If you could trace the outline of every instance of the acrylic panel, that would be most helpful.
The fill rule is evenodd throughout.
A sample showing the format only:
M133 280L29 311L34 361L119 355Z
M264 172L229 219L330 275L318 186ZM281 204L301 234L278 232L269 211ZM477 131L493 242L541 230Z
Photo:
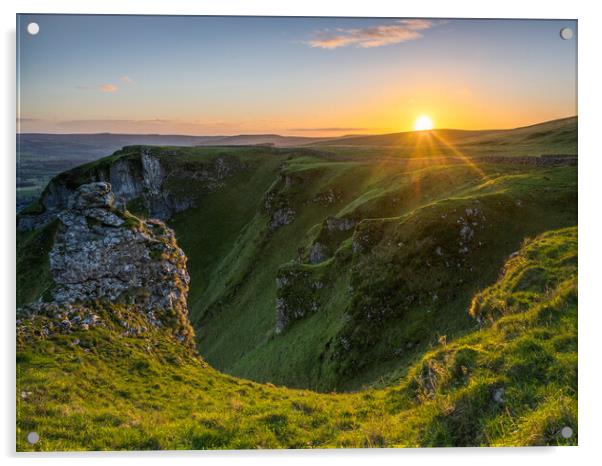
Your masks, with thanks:
M69 15L17 15L16 354L16 445L18 451L330 448L577 445L577 20Z

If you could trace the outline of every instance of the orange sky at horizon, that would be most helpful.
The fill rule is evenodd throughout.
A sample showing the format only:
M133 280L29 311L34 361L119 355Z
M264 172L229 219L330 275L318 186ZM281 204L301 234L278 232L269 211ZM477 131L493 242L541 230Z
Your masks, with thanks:
M576 115L576 41L561 40L559 32L562 27L578 27L573 20L487 20L366 18L175 17L67 15L20 15L18 27L18 132L224 135L272 133L295 136L339 136L349 134L378 134L411 131L418 116L428 115L436 128L465 129L508 129ZM40 22L41 34L30 36L24 26L30 21Z

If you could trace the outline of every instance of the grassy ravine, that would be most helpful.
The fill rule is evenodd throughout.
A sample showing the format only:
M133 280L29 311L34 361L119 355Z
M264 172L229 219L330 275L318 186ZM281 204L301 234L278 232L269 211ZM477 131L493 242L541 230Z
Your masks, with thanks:
M279 173L292 182L269 184L280 175L265 169L243 184L229 183L223 190L204 197L197 208L178 214L171 223L188 258L191 276L190 311L198 336L199 349L210 365L231 374L259 381L324 391L362 388L407 365L441 336L455 337L473 330L465 310L475 292L494 282L506 256L517 250L525 237L533 237L548 230L576 225L576 167L540 168L483 163L478 167L408 159L393 161L332 161L329 155L312 154L302 157L295 156L283 161ZM292 305L305 303L314 308L279 334L275 332L277 300L287 293ZM295 221L269 232L269 214L262 209L266 198L260 189L275 193L277 201L295 210ZM459 222L468 208L482 211L467 253L460 252ZM297 269L315 278L278 290L276 279L284 271ZM328 217L353 219L356 225L348 231L328 231L326 225ZM328 260L317 264L308 264L308 253L317 241L326 247ZM354 251L353 243L365 241L364 251ZM341 347L342 338L351 343L351 348Z
M225 375L211 368L197 356L156 329L137 336L123 336L120 321L141 319L134 309L97 305L95 311L104 322L104 326L48 337L26 336L47 323L47 316L23 320L18 333L17 362L17 448L21 451L39 450L281 448L449 446L454 445L573 445L577 443L577 234L576 227L548 232L524 244L518 253L508 260L497 282L474 296L470 309L474 330L463 337L442 341L421 355L400 379L386 388L343 394L325 394L261 384ZM41 441L32 446L25 441L29 431L39 432ZM569 425L576 435L564 440L559 431Z
M324 144L301 148L245 147L127 147L107 157L58 175L56 181L73 188L92 179L105 178L116 160L127 160L133 171L140 170L141 148L158 158L167 175L161 190L172 199L191 200L194 205L168 219L187 258L190 276L189 315L197 336L198 349L208 363L222 372L256 381L326 392L349 390L390 383L392 375L402 375L443 335L452 340L472 332L474 324L466 312L475 293L494 282L506 258L518 249L525 238L577 224L577 166L546 166L515 155L576 154L576 118L570 118L514 130L479 132L443 130L362 138L356 146ZM46 254L52 237L42 232L18 233L18 306L37 300L51 284ZM278 302L296 315L280 333L277 328ZM277 208L294 212L288 224L269 228ZM138 216L148 215L140 198L131 201L127 207ZM318 244L327 260L312 264L309 259ZM464 224L474 231L466 241L459 236ZM294 278L286 287L277 286L284 273ZM504 162L487 159L486 155L510 155ZM331 222L351 222L349 228L332 228ZM218 177L220 164L230 168L226 176Z

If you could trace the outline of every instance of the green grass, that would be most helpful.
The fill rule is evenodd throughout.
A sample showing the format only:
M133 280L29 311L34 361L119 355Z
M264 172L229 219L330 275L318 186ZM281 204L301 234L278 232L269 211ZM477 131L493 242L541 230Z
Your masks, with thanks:
M395 156L384 158L380 147L356 147L352 158L348 148L281 149L261 147L207 147L169 148L130 146L105 159L79 167L58 177L68 185L96 176L95 170L105 171L120 157L136 162L142 148L159 157L167 175L165 193L194 200L194 206L169 219L187 258L191 281L189 297L190 319L196 330L198 348L205 359L218 370L255 380L323 391L355 389L389 379L390 374L407 366L441 335L460 336L472 329L465 310L475 292L493 282L506 257L517 249L524 239L548 230L576 224L577 167L539 168L521 165L493 163L457 163L448 158ZM308 296L319 303L319 311L309 313L276 335L276 300L280 297L276 282L280 270L293 262L297 268L305 266L313 243L324 245L330 261L320 265L324 270L324 287L319 290L295 288L298 303ZM468 255L459 252L457 222L466 208L483 209L486 220L480 225ZM19 268L20 305L38 299L41 289L31 276L44 273L45 261L30 254L32 266ZM237 168L216 188L210 188L195 175L213 168L218 158ZM271 212L266 210L266 200L273 206L291 208L295 213L293 222L272 231L269 227ZM354 227L346 231L328 231L327 220L330 216L353 220ZM144 203L136 198L128 206L137 216L148 216ZM352 243L367 237L369 254L354 252ZM362 316L367 307L383 315L376 319ZM522 130L509 139L529 136ZM445 261L436 253L439 247L446 254ZM137 217L128 217L133 228Z
M472 328L465 310L476 290L493 282L505 258L519 247L523 239L547 230L576 224L576 167L536 168L498 164L464 165L441 163L364 161L338 162L318 154L286 159L279 173L291 180L288 185L269 182L279 176L275 164L245 175L245 184L228 183L223 190L202 196L196 208L177 215L172 223L180 244L190 259L191 283L191 318L197 330L199 349L210 364L231 374L261 381L326 391L357 388L375 382L397 368L407 365L441 334L460 335ZM317 293L320 307L276 336L276 279L281 267L294 261L302 265L313 242L325 244L333 261L328 262L324 288L317 292L295 288L298 301ZM483 244L466 256L459 254L457 221L465 210L479 205L487 219L474 242ZM295 211L295 221L274 231L268 231L269 216L261 207L269 190L278 202L291 206ZM362 300L393 308L379 323L361 320ZM351 252L351 236L359 237L361 232L376 235L370 240L377 253L362 256ZM328 216L348 217L356 222L355 230L328 232L325 223ZM448 260L462 260L462 270L444 268L442 261L430 270L426 263L437 263L436 246L453 253ZM335 354L341 338L352 337L358 345L342 359ZM421 301L405 307L399 300L413 294ZM439 293L436 303L432 301L434 292ZM324 202L330 192L332 201Z
M573 445L577 443L577 232L575 227L549 232L525 243L516 255L507 262L497 282L476 294L470 311L476 316L486 316L473 321L473 330L463 337L442 339L420 355L396 381L385 388L371 388L357 393L324 394L257 383L219 373L188 349L175 342L163 330L153 329L134 337L122 336L121 320L142 322L142 318L134 308L112 305L92 305L105 324L87 331L53 333L48 339L35 332L55 319L44 315L22 320L17 339L17 450L76 450L369 447L503 445ZM39 432L41 441L32 446L24 439L29 431ZM570 426L576 434L568 440L559 435L563 426Z
M516 155L573 153L575 120L570 119L504 133L442 132L457 147L417 145L416 134L394 144L275 149L267 147L143 147L159 158L167 176L163 192L175 199L192 200L194 205L169 220L187 257L190 276L189 310L202 360L158 330L134 337L124 337L115 313L139 319L136 309L112 306L95 309L109 325L86 332L18 340L18 440L20 449L312 448L322 447L576 444L576 438L562 440L558 431L567 424L577 432L576 382L577 246L577 166L537 167L520 163L494 163L480 156L501 153ZM56 223L38 231L17 233L17 298L19 306L38 300L53 287L47 259L56 231ZM96 177L120 157L137 163L142 146L131 146L106 158L59 175L58 180L71 187ZM149 214L142 199L132 199L123 217L133 229ZM276 331L277 303L285 303L293 317L281 331ZM278 208L294 212L288 224L275 228L270 226ZM325 252L325 261L310 265L308 256L318 242ZM226 177L206 180L204 173L214 173L219 163L233 169ZM33 429L40 433L43 441L32 448L23 437ZM328 229L333 217L353 222L349 229ZM48 318L40 317L24 324L40 330ZM457 149L471 157L462 161Z
M411 132L369 136L357 136L321 142L316 146L328 151L330 147L344 147L349 156L365 151L366 147L382 156L411 156L415 155L428 156L456 156L460 153L471 156L504 155L508 156L577 155L577 117L569 117L535 125L508 130L487 130L471 131L448 129L436 129L427 133Z
M27 232L17 232L16 295L17 308L32 302L49 293L54 284L50 270L50 265L48 255L53 245L59 222L55 220L43 228Z

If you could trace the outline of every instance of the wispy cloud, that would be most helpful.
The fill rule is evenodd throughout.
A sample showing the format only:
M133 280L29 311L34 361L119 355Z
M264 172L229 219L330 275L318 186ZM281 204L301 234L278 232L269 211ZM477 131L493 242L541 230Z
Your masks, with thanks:
M418 19L409 19L405 20L399 20L391 24L386 24L370 27L349 29L339 28L335 30L318 31L314 34L314 38L304 43L315 48L331 49L348 46L354 46L360 48L370 48L377 47L415 40L423 37L421 32L434 26L434 22L428 20Z
M102 92L107 93L112 93L117 91L118 89L118 87L116 85L108 83L107 83L99 86L99 90Z
M119 87L115 85L110 83L106 83L104 84L94 86L82 85L75 86L75 89L82 91L98 91L106 93L112 93L117 91Z
M124 75L120 77L120 79L121 81L127 84L133 84L134 82L134 80L130 77L126 75Z

